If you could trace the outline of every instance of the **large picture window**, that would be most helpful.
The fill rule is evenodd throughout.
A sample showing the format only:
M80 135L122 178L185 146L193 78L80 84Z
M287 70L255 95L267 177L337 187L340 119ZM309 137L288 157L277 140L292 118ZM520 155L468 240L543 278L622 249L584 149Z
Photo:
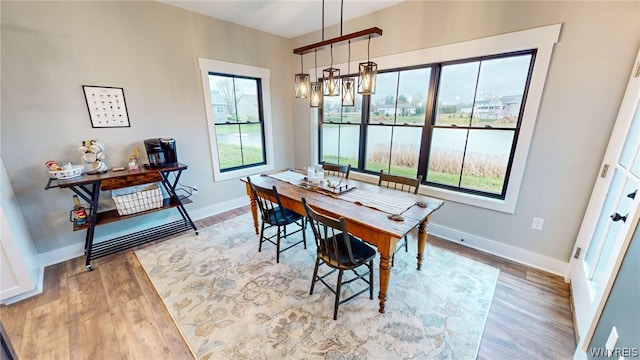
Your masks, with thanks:
M215 180L236 178L273 169L272 153L271 124L269 86L269 70L261 68L204 59L199 59L202 74L203 88Z
M553 46L559 37L560 24L396 55L379 58L376 94L358 97L355 107L342 108L339 97L325 97L324 106L318 113L318 160L351 165L355 173L375 175L381 171L411 177L423 176L423 187L428 195L513 213L522 177Z
M430 64L421 67L379 72L376 93L362 98L355 114L347 118L344 107L341 118L336 115L340 100L326 101L322 113L323 161L350 163L354 169L375 173L380 171L414 178L421 174L428 185L504 199L507 175L521 120L522 107L535 52L531 50L526 52L446 63ZM358 162L360 153L365 154L363 163ZM365 129L360 131L359 117ZM329 157L326 153L339 155Z

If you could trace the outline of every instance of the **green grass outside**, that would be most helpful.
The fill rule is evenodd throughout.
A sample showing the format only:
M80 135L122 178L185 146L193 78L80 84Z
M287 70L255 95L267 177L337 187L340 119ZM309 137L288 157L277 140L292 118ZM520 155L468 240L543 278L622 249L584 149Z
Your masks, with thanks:
M218 143L218 151L220 167L222 169L246 165L262 163L264 161L262 151L262 149L258 147L244 147L242 153L239 146L232 144Z
M461 183L461 187L474 190L497 194L501 193L503 184L503 180L498 178L485 178L474 176L463 175ZM428 181L440 184L448 185L458 187L459 175L432 171L427 178Z

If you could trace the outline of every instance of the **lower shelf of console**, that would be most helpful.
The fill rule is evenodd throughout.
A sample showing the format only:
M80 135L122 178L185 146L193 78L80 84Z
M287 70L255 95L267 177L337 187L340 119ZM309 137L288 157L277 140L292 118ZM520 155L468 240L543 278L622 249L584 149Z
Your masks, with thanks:
M92 260L112 254L127 249L150 242L166 238L170 236L191 230L196 230L186 220L179 220L174 222L169 223L115 238L97 243L94 243L91 249L91 254L87 260L87 266L91 271L93 268L88 262Z

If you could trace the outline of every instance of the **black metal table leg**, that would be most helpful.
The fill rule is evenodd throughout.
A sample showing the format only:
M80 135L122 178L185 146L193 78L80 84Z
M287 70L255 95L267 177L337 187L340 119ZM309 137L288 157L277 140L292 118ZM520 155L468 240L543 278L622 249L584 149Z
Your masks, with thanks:
M198 236L198 232L197 228L188 214L175 190L182 172L182 170L178 170L174 180L173 183L170 182L168 177L169 173L168 171L161 171L162 179L162 183L165 188L169 194L170 197L175 199L178 205L177 206L179 212L183 219L188 222Z

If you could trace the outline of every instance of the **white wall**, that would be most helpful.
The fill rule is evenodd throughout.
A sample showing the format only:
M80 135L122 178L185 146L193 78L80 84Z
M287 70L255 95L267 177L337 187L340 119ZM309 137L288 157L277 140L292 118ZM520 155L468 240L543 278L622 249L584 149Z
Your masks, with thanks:
M291 49L289 40L217 20L155 2L17 2L1 1L2 114L1 148L9 176L25 215L33 240L39 252L56 254L45 258L45 262L60 261L55 251L81 253L85 232L72 232L67 213L72 207L72 191L58 189L44 190L48 177L44 162L50 159L80 161L76 148L80 140L98 138L106 144L108 166L123 166L136 145L144 152L143 139L168 136L176 138L179 160L190 167L182 174L181 183L199 186L199 192L188 207L194 219L248 201L242 183L236 179L214 184L198 57L270 68L273 80L292 78L289 54ZM95 129L91 126L81 85L124 87L131 128ZM272 81L271 86L274 132L289 140L293 135L291 121L293 92L288 81ZM146 220L162 221L165 217L177 215L177 211L166 211L143 217L98 227L96 231L97 240ZM292 141L280 141L275 144L276 167L289 167L294 161Z
M525 171L525 176L515 213L507 214L447 201L433 217L431 229L458 241L464 237L466 242L508 256L561 273L569 258L626 85L628 74L640 44L640 2L543 1L479 1L467 2L409 1L402 4L344 24L343 34L376 26L383 30L382 37L371 40L371 57L375 62L375 57L464 41L554 24L562 23L560 39L555 48ZM297 101L295 105L296 137L306 139L312 131L306 104ZM315 32L293 40L294 48L318 41L321 35ZM366 41L352 45L352 59L366 57ZM296 154L307 154L313 150L313 145L305 142L296 142ZM543 232L530 229L533 216L545 219ZM325 39L337 36L340 30L334 27L325 32ZM308 163L308 158L296 157L297 167ZM327 57L318 57L319 68L328 64ZM346 59L347 55L334 50L334 59ZM304 63L313 66L313 56L307 56Z

